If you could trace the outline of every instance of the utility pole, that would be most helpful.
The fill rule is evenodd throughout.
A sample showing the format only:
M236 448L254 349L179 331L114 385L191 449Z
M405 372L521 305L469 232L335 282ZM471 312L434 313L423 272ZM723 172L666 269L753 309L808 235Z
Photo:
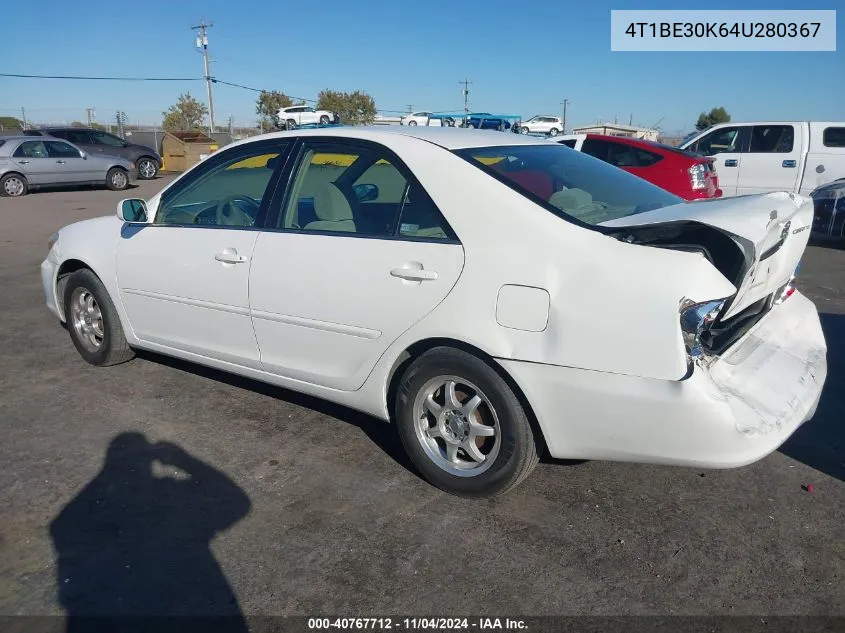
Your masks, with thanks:
M632 126L632 121L633 117L632 112L629 116L629 126Z
M231 114L228 119L228 131L230 138L233 138L234 134L234 118Z
M408 114L413 113L413 108L414 108L413 104L408 104Z
M196 42L197 49L201 49L204 59L204 71L207 87L207 91L210 120L210 130L213 134L215 128L214 107L212 93L212 82L210 72L210 63L208 51L208 46L207 29L214 25L210 23L205 23L204 18L200 24L190 28L198 31Z
M28 126L28 125L26 117L25 108L21 106L22 120L23 127L25 130Z
M563 107L563 114L562 125L563 129L561 133L566 134L567 107L569 102L568 99L565 99L561 102Z
M458 82L464 86L463 92L464 100L464 111L467 115L469 111L468 108L468 95L469 93L468 86L474 83L465 78L465 80Z
M94 108L88 107L90 108L86 108L87 118L87 124L90 129L92 126L93 119L95 115L95 113Z
M125 125L128 119L124 111L116 111L116 120L117 126L118 136L125 139Z

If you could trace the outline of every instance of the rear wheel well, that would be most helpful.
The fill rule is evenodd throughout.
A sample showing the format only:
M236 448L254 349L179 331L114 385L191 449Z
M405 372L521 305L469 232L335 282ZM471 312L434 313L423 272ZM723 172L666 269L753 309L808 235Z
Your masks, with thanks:
M431 338L419 341L411 345L400 354L391 369L387 385L386 402L388 412L391 422L395 417L395 404L400 381L408 366L417 358L431 349L438 347L447 347L462 350L478 358L492 368L506 383L518 399L526 414L532 429L537 446L541 449L541 453L547 453L547 448L544 437L532 408L526 396L519 386L502 366L489 354L474 346L455 339L445 338Z
M97 274L86 264L80 260L70 259L62 263L57 273L56 288L56 299L57 306L63 321L65 317L64 312L64 303L63 299L65 290L69 277L75 272L82 269L88 269Z

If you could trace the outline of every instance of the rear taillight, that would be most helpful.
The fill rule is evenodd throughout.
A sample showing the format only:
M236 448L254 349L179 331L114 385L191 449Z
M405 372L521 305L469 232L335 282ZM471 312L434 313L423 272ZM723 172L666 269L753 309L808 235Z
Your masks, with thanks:
M794 283L796 277L800 270L800 261L788 282L785 284L774 293L772 304L774 305L778 305L782 303L791 296L796 290Z
M708 171L706 163L697 163L688 168L688 175L690 180L691 188L694 190L707 189L707 180L706 176Z
M725 303L725 300L710 301L699 303L686 299L680 304L680 324L684 343L689 359L693 360L702 354L701 335L708 330L718 317L721 310Z

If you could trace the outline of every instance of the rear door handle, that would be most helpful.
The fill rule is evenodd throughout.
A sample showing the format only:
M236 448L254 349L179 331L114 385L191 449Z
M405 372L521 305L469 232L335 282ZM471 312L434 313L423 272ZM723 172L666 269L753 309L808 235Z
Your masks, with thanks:
M221 253L217 253L213 258L217 261L226 264L231 264L244 263L249 260L246 256L237 254L237 250L230 248L226 248Z
M56 160L56 163L61 164L66 164L66 161L62 160Z
M784 160L782 163L782 167L785 168L795 168L797 164L795 160Z
M738 161L735 159L726 159L724 162L724 166L727 167L735 167L738 165Z
M438 276L437 272L429 270L406 268L397 268L390 271L391 276L411 281L437 280Z
M29 164L30 161L26 160L18 160L20 161L16 161L20 164Z

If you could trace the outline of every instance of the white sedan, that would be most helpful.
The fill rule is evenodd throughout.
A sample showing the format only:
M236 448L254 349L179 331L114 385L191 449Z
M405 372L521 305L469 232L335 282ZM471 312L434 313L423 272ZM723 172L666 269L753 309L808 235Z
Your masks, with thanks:
M604 459L720 468L747 465L776 449L815 411L826 375L826 346L815 306L790 285L810 234L813 206L809 200L786 192L688 204L641 179L568 147L525 136L422 126L304 130L265 135L227 146L180 176L149 200L123 200L115 215L69 224L52 237L41 271L47 307L66 327L83 359L100 367L129 360L136 349L153 350L330 400L393 422L412 461L428 481L458 495L487 496L504 492L527 476L544 450L556 458Z

